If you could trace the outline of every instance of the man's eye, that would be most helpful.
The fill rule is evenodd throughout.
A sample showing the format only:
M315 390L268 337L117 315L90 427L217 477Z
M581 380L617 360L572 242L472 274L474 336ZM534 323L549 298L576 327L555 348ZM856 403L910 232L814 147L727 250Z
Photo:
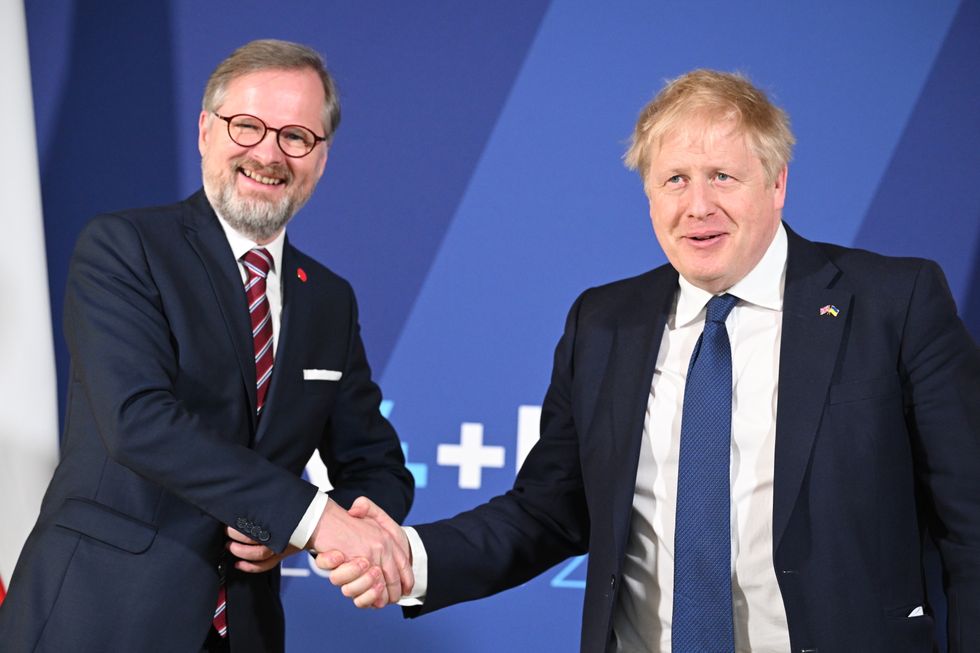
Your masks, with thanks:
M675 175L671 177L667 180L667 184L675 185L683 182L683 177L679 175Z
M261 130L260 126L254 123L250 122L237 122L233 124L233 127L241 132L252 132Z
M314 138L312 134L304 129L296 128L290 128L282 130L281 134L281 138L285 141L291 144L304 145L309 146L314 142Z
M721 172L720 172L716 174L716 179L723 182L732 179L728 174Z

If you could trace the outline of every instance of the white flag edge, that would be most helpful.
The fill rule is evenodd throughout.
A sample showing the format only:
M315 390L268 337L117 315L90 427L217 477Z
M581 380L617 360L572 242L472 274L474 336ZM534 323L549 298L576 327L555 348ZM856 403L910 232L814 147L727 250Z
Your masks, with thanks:
M0 510L5 526L0 531L0 578L8 587L16 559L36 519L40 503L58 458L57 388L38 163L24 7L21 2L0 2L0 79L6 79L10 93L0 107L0 122L4 127L7 150L0 160L0 194L4 199L4 231L0 253L0 352Z

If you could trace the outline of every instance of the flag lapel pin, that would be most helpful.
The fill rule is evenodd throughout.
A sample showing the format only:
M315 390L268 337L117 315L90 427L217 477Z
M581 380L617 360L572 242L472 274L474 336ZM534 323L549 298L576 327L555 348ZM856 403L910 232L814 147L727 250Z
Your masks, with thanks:
M819 309L819 314L822 316L829 315L832 317L837 317L840 311L835 305L831 304L827 304Z

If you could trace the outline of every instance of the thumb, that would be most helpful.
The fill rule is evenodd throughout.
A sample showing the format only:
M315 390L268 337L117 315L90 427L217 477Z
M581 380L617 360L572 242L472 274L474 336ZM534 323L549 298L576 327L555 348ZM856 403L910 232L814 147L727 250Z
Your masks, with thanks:
M320 553L315 557L315 561L318 568L329 571L334 569L345 562L346 558L344 554L337 550L331 550L331 551Z
M233 527L227 526L226 529L226 535L232 540L243 543L248 544L255 544L256 542Z
M398 523L389 516L385 511L372 501L366 497L362 496L355 500L351 507L349 514L354 517L371 519L376 524L397 542L401 543L404 549L407 549L408 543L402 530Z
M365 496L361 496L354 501L348 512L351 516L358 518L370 517L376 520L380 514L384 514L375 503Z

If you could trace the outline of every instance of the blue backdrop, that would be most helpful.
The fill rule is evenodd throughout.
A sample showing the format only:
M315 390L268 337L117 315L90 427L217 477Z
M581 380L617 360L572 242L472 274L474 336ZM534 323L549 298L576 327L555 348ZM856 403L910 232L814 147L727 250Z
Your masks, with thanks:
M636 114L665 80L698 66L745 71L790 112L799 143L790 172L786 220L805 237L939 260L975 338L980 332L980 129L976 118L980 100L980 5L977 1L769 3L549 0L376 2L353 3L306 0L136 3L122 0L27 0L27 10L53 313L58 326L68 257L81 225L99 211L173 201L194 191L200 183L196 128L201 92L209 71L235 47L253 38L272 37L306 42L324 53L341 89L344 117L319 191L289 228L293 242L351 280L358 291L365 344L420 487L408 522L428 521L468 508L510 487L524 447L536 437L535 416L549 377L552 351L572 299L586 287L641 272L665 261L652 234L640 181L620 163ZM289 650L570 651L577 648L584 567L577 559L503 595L406 623L398 611L358 612L298 557L287 563L285 589ZM62 393L67 365L63 338L55 337Z

